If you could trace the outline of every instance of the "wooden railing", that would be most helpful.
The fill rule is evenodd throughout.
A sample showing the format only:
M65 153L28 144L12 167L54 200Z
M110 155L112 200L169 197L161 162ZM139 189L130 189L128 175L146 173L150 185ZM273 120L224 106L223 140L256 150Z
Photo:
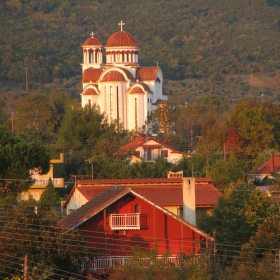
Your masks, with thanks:
M98 270L106 268L110 269L114 269L119 268L125 266L132 266L136 264L136 263L142 267L146 268L153 264L155 260L148 257L136 259L132 257L128 256L112 256L110 257L97 258L91 262L87 263L83 268L85 270ZM204 263L209 261L210 255L208 255L207 259L201 259L202 255L198 254L193 255L189 255L189 258L182 260L178 255L174 256L156 256L157 261L163 261L165 265L170 266L180 266L184 264L188 266L195 263L199 264L202 260Z
M110 217L110 226L111 230L140 230L140 214L138 213L132 213L128 214L111 214Z

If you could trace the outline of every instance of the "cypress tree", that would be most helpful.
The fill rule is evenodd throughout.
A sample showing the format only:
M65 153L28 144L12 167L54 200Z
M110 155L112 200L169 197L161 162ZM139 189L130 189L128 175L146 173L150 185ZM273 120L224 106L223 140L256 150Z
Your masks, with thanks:
M49 178L49 181L46 187L41 196L39 203L41 205L50 205L48 206L58 205L59 203L59 197L56 190L55 189L53 184L51 178Z

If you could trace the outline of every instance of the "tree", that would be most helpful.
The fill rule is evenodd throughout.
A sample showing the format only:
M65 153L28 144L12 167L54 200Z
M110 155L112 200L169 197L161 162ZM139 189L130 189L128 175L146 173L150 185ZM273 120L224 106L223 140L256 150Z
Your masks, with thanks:
M0 187L1 193L6 195L10 193L17 195L19 193L28 189L31 183L30 170L35 170L42 174L47 173L49 169L50 156L46 152L45 148L41 142L26 142L15 137L4 127L0 126Z
M279 256L280 241L279 237L280 233L280 218L279 213L266 218L263 223L259 225L256 234L250 238L249 242L243 245L241 251L239 255L235 257L233 266L231 270L236 278L233 279L240 279L241 274L244 279L268 279L266 280L275 279L279 279L279 262L276 257Z
M5 201L1 201L2 209L0 235L0 244L1 254L0 263L1 269L0 276L2 280L10 275L19 276L21 273L24 255L28 255L28 272L30 279L62 279L64 276L68 278L72 276L76 279L80 278L78 274L79 270L78 266L79 262L84 262L88 252L86 248L86 243L77 231L68 232L67 229L63 229L58 226L58 220L55 212L48 207L39 207L35 210L36 201L32 200L20 201L11 205L5 204Z
M50 178L48 183L41 196L39 203L41 205L46 205L51 206L58 205L59 203L59 197L57 193L56 189L55 189L53 184L51 178Z
M220 255L220 260L222 264L227 263L232 260L232 256L236 255L242 245L249 241L250 237L256 233L259 224L260 224L268 217L276 213L277 208L274 202L264 193L255 188L255 186L250 184L240 183L232 186L225 190L224 195L219 199L218 204L214 209L211 216L207 215L203 216L198 222L198 226L210 234L216 234L217 241L218 255Z
M229 119L229 125L236 127L241 138L244 142L244 148L248 156L249 157L253 158L262 150L270 148L276 146L275 133L275 128L274 123L270 121L270 112L264 107L259 103L254 100L247 100L238 103L235 107L234 110Z
M247 164L245 160L238 158L235 154L231 154L227 157L226 161L225 159L220 157L221 158L216 159L215 162L211 163L211 167L209 171L209 175L214 181L216 183L220 186L218 187L223 189L227 187L232 183L236 183L241 180L242 181L246 181L247 173L250 169L250 165Z

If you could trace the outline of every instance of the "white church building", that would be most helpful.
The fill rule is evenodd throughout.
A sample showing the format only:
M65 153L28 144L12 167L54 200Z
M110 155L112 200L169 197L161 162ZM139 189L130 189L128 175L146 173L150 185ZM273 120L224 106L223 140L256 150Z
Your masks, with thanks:
M129 33L123 30L124 22L119 22L120 30L109 37L107 44L103 46L92 31L91 37L86 40L82 46L83 50L82 77L83 91L81 94L82 107L95 104L99 106L101 112L105 112L107 118L110 123L116 121L123 124L124 129L135 130L140 130L145 123L148 115L161 104L166 104L169 96L163 86L163 75L160 66L139 67L138 58L138 54L139 50L138 45L134 37Z

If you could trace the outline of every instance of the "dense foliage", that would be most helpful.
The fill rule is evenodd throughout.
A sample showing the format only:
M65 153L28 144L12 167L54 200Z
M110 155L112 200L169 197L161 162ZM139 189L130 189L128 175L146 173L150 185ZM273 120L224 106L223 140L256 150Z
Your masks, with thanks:
M35 208L35 201L21 201L12 205L8 205L2 199L1 204L1 212L0 245L1 251L0 262L1 270L0 275L2 279L13 276L21 276L24 256L28 255L28 274L30 279L61 279L72 276L76 279L82 279L78 273L78 262L84 260L83 258L88 255L85 245L84 239L75 231L69 232L58 227L58 220L55 212L48 207L41 207Z
M46 173L49 169L49 163L50 159L42 142L27 142L19 139L10 133L7 129L0 125L0 194L6 195L20 192L28 189L32 182L30 176L30 171L33 170L40 173Z

